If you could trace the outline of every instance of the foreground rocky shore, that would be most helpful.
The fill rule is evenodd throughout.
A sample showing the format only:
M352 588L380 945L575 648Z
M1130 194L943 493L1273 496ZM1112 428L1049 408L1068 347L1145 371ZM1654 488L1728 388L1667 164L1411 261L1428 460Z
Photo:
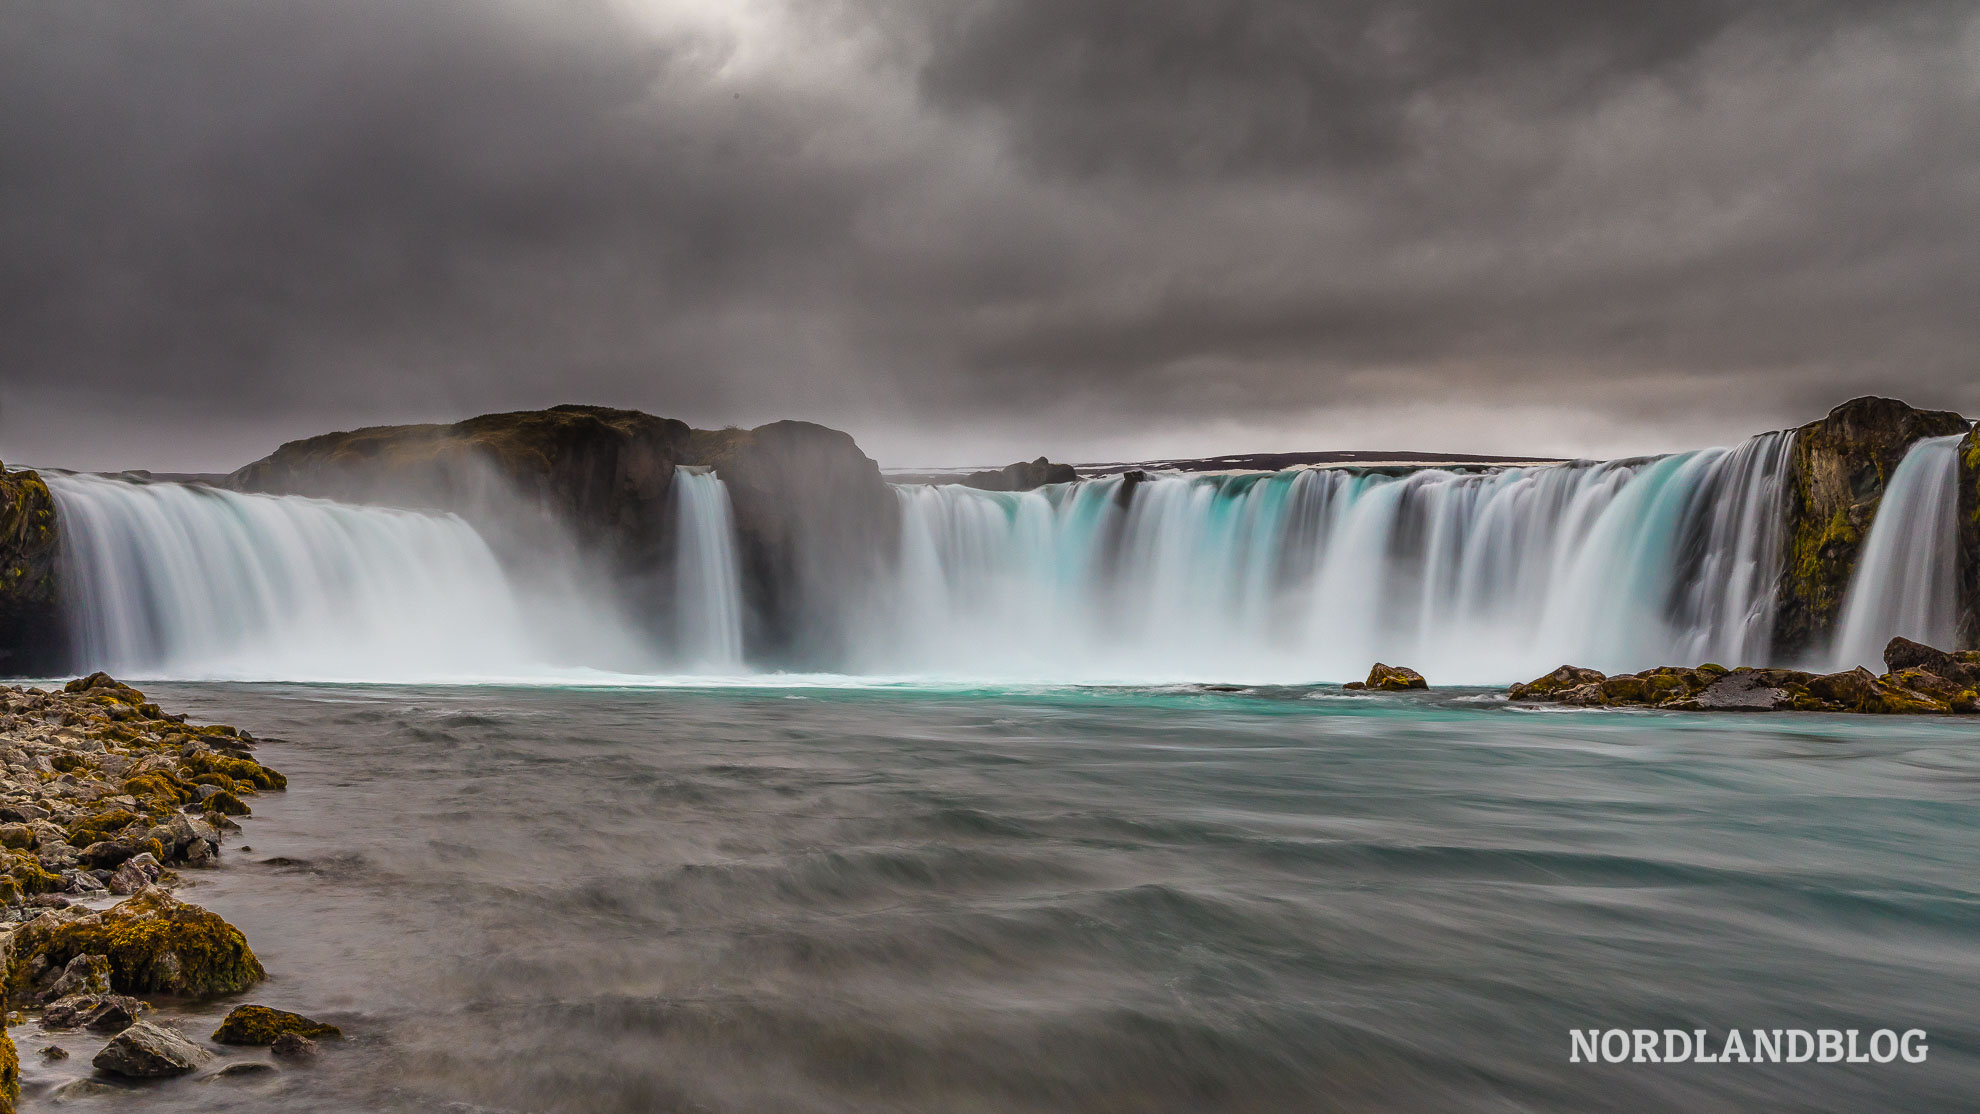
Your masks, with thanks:
M267 1061L230 1056L149 1017L157 1004L194 1002L244 992L263 979L265 971L241 932L221 917L172 895L184 871L217 867L224 840L257 794L286 788L284 776L253 759L253 736L228 725L193 725L147 701L142 693L98 672L52 693L32 688L0 687L0 962L8 1011L0 1035L0 1114L11 1114L19 1097L22 1044L49 1060L68 1059L71 1044L95 1045L90 1064L100 1073L130 1080L200 1073L227 1075L273 1070ZM338 1036L335 1029L296 1015L249 1004L235 1010L209 1040L218 1045L269 1046L276 1055L302 1059L315 1054L315 1039ZM56 1091L86 1091L103 1086L83 1078Z

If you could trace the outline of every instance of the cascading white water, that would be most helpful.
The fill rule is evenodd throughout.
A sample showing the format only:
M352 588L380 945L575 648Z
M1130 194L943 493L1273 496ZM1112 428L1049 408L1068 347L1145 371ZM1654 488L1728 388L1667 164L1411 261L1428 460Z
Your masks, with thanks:
M1912 445L1896 469L1881 500L1845 597L1835 652L1835 668L1846 669L1862 665L1881 673L1883 648L1892 637L1900 636L1940 647L1952 647L1957 636L1958 488L1958 449L1964 434L1924 440Z
M57 501L61 568L80 665L131 677L358 680L457 680L539 675L542 671L509 585L483 538L458 518L284 496L246 495L203 486L52 473L45 476Z
M678 504L674 649L678 665L696 672L736 672L742 668L743 646L740 580L734 544L733 512L725 484L710 471L681 467L674 473Z
M1010 495L952 486L901 486L904 513L899 610L868 632L864 665L874 668L985 678L1086 681L1218 679L1295 682L1359 677L1375 659L1410 664L1447 683L1504 683L1571 661L1613 671L1670 662L1756 663L1767 660L1779 561L1782 479L1792 438L1777 432L1741 445L1647 460L1460 473L1431 469L1400 475L1310 469L1263 475L1153 476L1122 506L1120 477Z

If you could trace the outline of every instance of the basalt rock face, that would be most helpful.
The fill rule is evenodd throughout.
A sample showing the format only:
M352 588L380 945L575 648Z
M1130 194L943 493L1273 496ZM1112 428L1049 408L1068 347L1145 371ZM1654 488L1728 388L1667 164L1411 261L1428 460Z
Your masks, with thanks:
M228 476L227 485L241 491L287 494L455 512L498 537L514 530L514 496L566 528L579 544L633 564L663 551L674 468L691 432L685 423L632 411L590 406L560 406L545 410L483 415L454 424L374 427L295 441Z
M748 609L746 641L754 656L792 668L840 663L851 625L877 587L877 577L896 553L900 521L900 503L874 461L864 455L848 434L807 422L782 421L748 430L696 431L690 439L682 463L711 467L728 489L736 524L736 539Z
M732 497L749 619L748 650L753 658L785 665L824 659L841 643L848 609L895 550L899 505L875 464L842 432L805 422L784 421L746 430L697 431L676 420L603 407L561 406L548 410L486 415L451 425L377 427L294 442L228 477L236 490L311 496L455 512L470 520L512 564L535 551L544 530L569 539L610 574L634 615L656 624L671 606L677 513L674 479L678 466L712 467ZM518 523L517 499L528 513Z
M57 591L56 564L57 539L55 502L42 478L33 471L8 472L0 464L0 675L40 675L59 671L65 655L65 632Z
M1019 492L1028 491L1050 484L1074 482L1078 478L1074 468L1070 465L1053 463L1042 456L1033 461L1014 463L1003 468L971 473L960 482L964 485L982 490Z
M1910 447L1918 440L1967 432L1968 421L1953 412L1917 410L1897 400L1864 396L1850 401L1796 431L1786 498L1788 528L1774 637L1776 656L1792 658L1827 645L1833 635L1848 582L1889 479Z

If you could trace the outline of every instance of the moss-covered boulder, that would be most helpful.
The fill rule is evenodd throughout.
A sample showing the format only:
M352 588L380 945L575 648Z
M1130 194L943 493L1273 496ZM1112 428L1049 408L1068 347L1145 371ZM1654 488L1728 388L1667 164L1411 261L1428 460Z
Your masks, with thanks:
M1967 432L1971 426L1956 412L1919 410L1894 399L1866 397L1851 400L1795 432L1786 500L1786 540L1774 635L1775 656L1793 658L1827 645L1834 633L1842 601L1878 503L1892 474L1910 447L1919 440Z
M8 471L0 464L0 676L44 675L62 670L66 653L66 629L60 612L55 558L57 549L56 504L44 480L33 471Z
M1509 691L1509 698L1513 700L1545 700L1565 691L1585 686L1599 684L1607 679L1604 674L1596 670L1568 665L1563 665L1552 672L1531 682L1514 684Z
M76 956L98 955L108 958L112 989L123 994L163 993L196 998L240 992L260 981L266 974L240 931L214 913L177 899L156 885L107 910L72 918L53 912L23 926L13 937L8 972L8 990L13 996L28 992L39 972L63 969Z
M298 1014L253 1004L239 1006L231 1011L212 1035L211 1040L223 1044L262 1046L269 1045L285 1033L294 1033L307 1038L342 1038L342 1033L336 1026L318 1022Z

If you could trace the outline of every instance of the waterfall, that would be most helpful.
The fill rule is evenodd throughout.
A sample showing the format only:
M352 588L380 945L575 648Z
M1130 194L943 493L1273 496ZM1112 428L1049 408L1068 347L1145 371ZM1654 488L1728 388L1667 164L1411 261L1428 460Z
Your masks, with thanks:
M902 486L903 530L897 610L867 631L863 664L872 668L981 678L1104 681L1220 679L1295 683L1360 677L1376 659L1413 665L1443 683L1497 683L1532 676L1569 661L1612 671L1671 662L1757 663L1767 660L1780 558L1783 478L1792 436L1775 432L1737 446L1652 459L1459 473L1431 468L1402 474L1313 468L1261 475L1152 475L1125 500L1120 476L1011 494L955 486Z
M733 513L725 484L708 470L683 467L675 471L678 513L675 607L675 652L678 666L700 672L738 672L742 667L742 605L735 547Z
M1924 440L1912 446L1898 465L1879 504L1845 598L1835 655L1837 669L1865 665L1881 673L1883 648L1892 637L1901 636L1942 648L1954 646L1957 634L1958 490L1958 449L1964 434Z
M541 672L509 585L483 539L460 518L340 504L298 497L239 494L204 486L45 473L57 503L61 572L80 666L135 678L386 680L445 680L537 675Z

